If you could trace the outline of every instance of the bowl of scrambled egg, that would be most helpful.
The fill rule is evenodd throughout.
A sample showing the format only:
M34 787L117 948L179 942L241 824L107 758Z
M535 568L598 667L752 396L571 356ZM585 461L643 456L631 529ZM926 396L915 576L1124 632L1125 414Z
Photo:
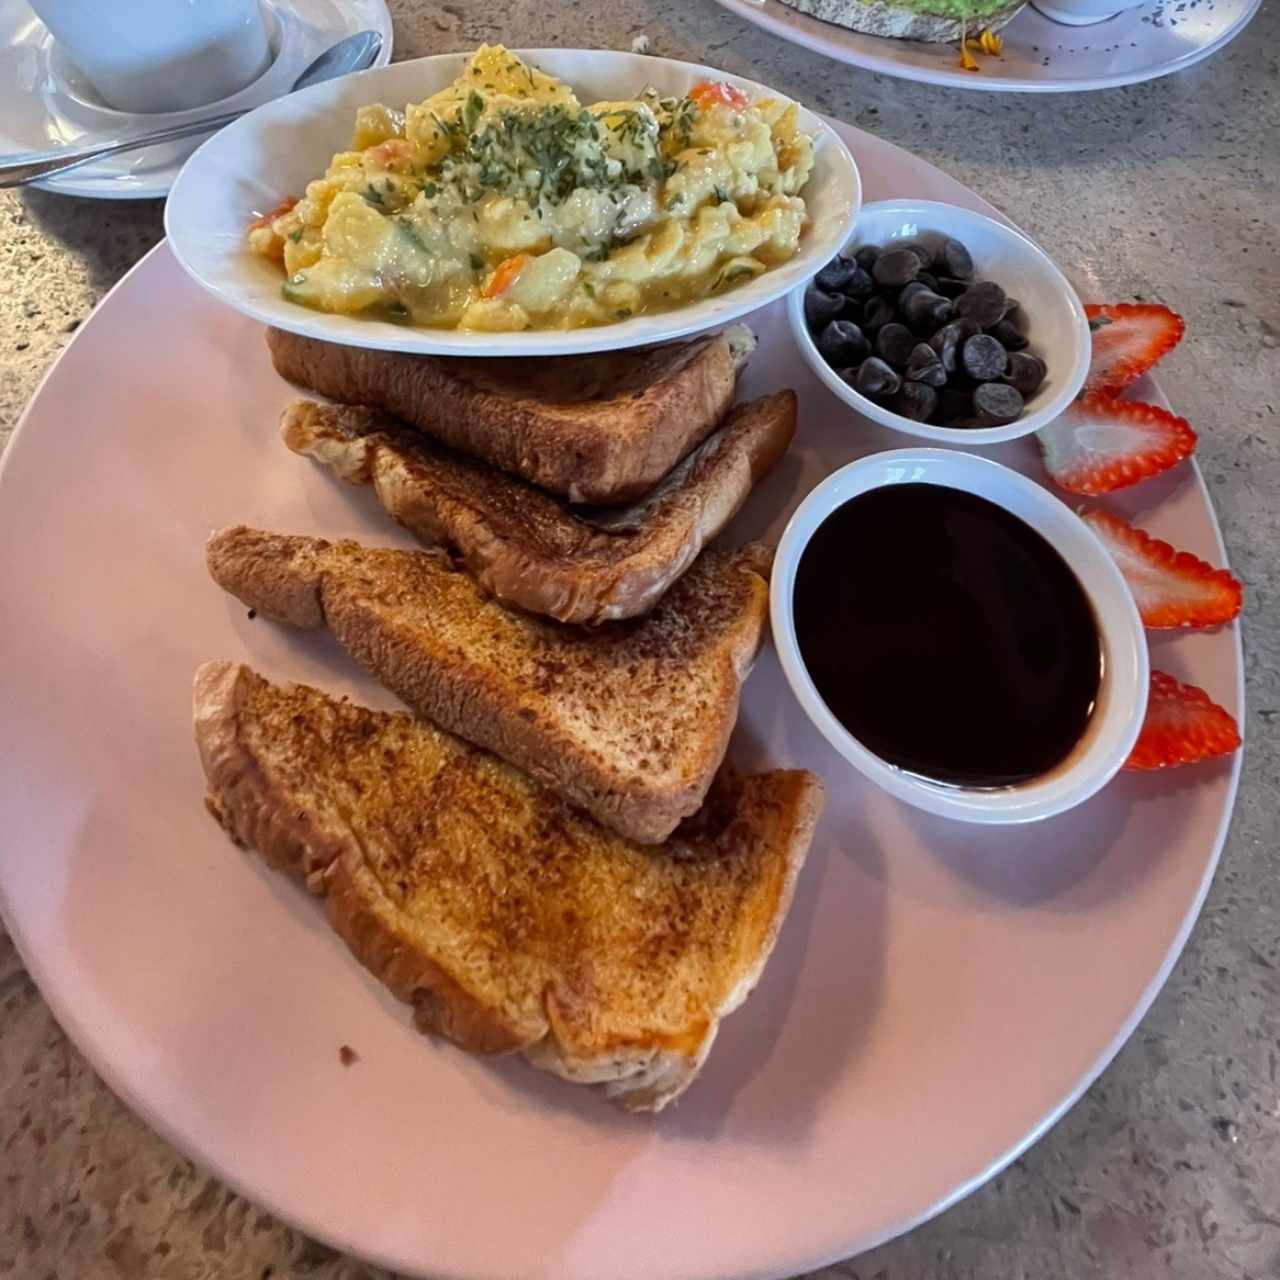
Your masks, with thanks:
M543 50L521 53L487 45L470 55L441 55L350 76L268 103L211 138L188 161L168 197L166 227L175 255L197 282L234 307L272 325L334 342L396 350L479 355L564 354L640 345L720 326L794 289L822 266L848 237L862 202L857 167L842 141L812 113L759 85L690 64L608 51Z

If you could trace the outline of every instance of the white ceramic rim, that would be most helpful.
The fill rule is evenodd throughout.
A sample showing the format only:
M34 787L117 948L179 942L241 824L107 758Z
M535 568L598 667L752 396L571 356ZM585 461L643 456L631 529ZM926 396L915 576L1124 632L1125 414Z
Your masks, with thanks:
M995 824L1027 823L1059 814L1087 800L1115 775L1133 748L1145 714L1149 680L1149 661L1145 633L1131 594L1111 556L1084 522L1045 488L993 460L953 450L918 448L873 453L843 466L814 488L795 511L780 540L771 577L770 607L773 638L787 680L807 715L827 741L857 770L899 800L939 816L972 823ZM796 637L792 600L798 563L813 533L835 509L862 493L893 483L933 483L978 494L1024 520L1053 546L1079 578L1095 612L1103 654L1103 675L1097 707L1082 741L1064 763L1047 774L1014 787L989 790L935 784L890 765L862 745L829 710L803 662Z
M1237 21L1216 39L1176 57L1129 71L1071 79L1049 72L1043 78L1023 76L999 77L973 73L954 67L926 67L904 64L887 55L865 54L841 43L824 29L833 25L788 8L778 0L716 0L717 4L747 22L787 42L842 63L908 81L984 92L1044 94L1088 91L1120 87L1161 78L1193 66L1223 48L1246 28L1260 9L1262 0L1254 0Z
M1076 349L1062 360L1071 369L1052 398L1043 406L1012 423L1000 426L961 429L915 422L893 412L867 398L843 381L818 351L805 322L803 310L805 286L799 287L788 297L788 315L794 340L804 360L832 393L860 415L894 431L942 443L978 446L1009 441L1032 433L1057 418L1079 393L1088 374L1091 351L1090 330L1084 308L1067 278L1043 249L1017 228L977 212L944 202L893 198L864 205L858 219L871 214L895 214L943 223L935 229L962 236L964 226L981 226L997 237L1016 242L1035 259L1076 317ZM859 237L856 222L851 236L841 248L846 248Z
M827 152L834 163L831 179L847 202L841 218L829 225L821 239L811 235L793 258L726 292L664 312L648 313L611 324L575 330L528 330L511 334L404 326L369 317L333 315L286 302L276 295L269 306L249 297L234 283L215 278L191 258L204 256L187 243L185 209L201 203L195 193L203 168L217 164L221 150L248 142L280 107L281 98L264 104L208 139L190 156L173 184L165 211L165 232L175 256L190 278L222 302L260 322L323 341L398 352L479 357L581 354L662 343L729 324L779 298L814 275L846 243L861 209L862 183L856 162L843 140L827 121L800 102L790 98L799 107L801 127L816 137L815 153ZM522 48L511 52L538 65L550 65L575 56L616 59L620 68L661 65L679 70L692 81L709 78L726 81L753 97L786 97L764 84L701 64L609 50ZM383 67L317 85L287 96L292 106L325 98L342 81L376 76ZM395 68L448 66L452 79L470 53L448 53L397 63ZM242 238L223 252L248 254ZM555 72L572 85L572 72ZM371 86L368 101L376 100L379 91Z

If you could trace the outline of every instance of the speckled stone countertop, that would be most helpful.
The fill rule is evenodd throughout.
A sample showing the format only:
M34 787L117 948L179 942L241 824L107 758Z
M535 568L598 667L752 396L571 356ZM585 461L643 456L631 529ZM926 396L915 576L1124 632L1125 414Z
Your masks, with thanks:
M916 152L980 191L1107 297L1161 299L1183 314L1193 337L1160 375L1169 397L1202 431L1199 456L1237 573L1246 581L1247 753L1240 797L1221 868L1199 923L1168 985L1115 1063L1049 1135L993 1182L913 1234L820 1275L875 1280L1073 1280L1098 1275L1154 1280L1261 1280L1280 1276L1280 765L1275 722L1280 710L1280 307L1280 8L1273 0L1229 49L1184 74L1131 89L1045 98L945 90L872 76L780 43L703 0L615 0L614 4L393 0L397 58L473 47L481 40L623 48L644 31L654 53L708 62L759 80ZM23 1280L105 1280L110 1277L353 1280L385 1274L298 1235L197 1169L117 1102L61 1033L0 929L0 1275ZM0 195L0 441L4 440L44 371L97 300L161 235L161 205L78 200L36 192Z

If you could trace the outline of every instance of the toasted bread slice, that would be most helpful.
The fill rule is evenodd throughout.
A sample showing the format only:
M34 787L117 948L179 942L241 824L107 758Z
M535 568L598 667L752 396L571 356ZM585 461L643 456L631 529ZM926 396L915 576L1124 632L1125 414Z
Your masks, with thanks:
M728 523L761 477L775 465L795 435L796 397L791 390L733 407L724 425L695 449L642 502L623 508L579 510L517 478L444 447L375 410L298 401L286 408L280 426L287 447L322 463L348 482L372 485L387 513L427 544L441 544L453 553L478 581L501 600L564 622L591 624L633 617L648 611L695 560L704 545Z
M413 1009L417 1026L481 1055L522 1051L534 1064L572 1081L603 1085L611 1100L628 1109L657 1111L687 1088L707 1055L721 1019L741 1004L757 982L784 917L823 802L821 783L803 770L723 779L705 810L664 846L641 847L608 833L516 770L419 719L370 711L302 686L275 687L241 664L207 663L196 672L194 697L195 734L208 784L207 805L237 843L255 847L275 869L302 873L311 889L325 897L331 922L359 960Z
M647 618L586 631L507 610L485 594L442 553L366 548L357 543L284 536L236 526L213 536L206 553L213 579L259 613L299 628L327 625L342 646L412 709L525 770L617 832L641 842L658 843L700 805L722 760L737 713L740 690L759 646L768 606L769 548L755 543L739 551L709 550Z
M715 428L732 401L737 371L755 343L748 330L740 325L726 332L658 348L539 359L466 359L413 355L338 345L270 328L267 341L277 371L287 379L338 402L381 408L442 442L576 502L611 504L642 497Z

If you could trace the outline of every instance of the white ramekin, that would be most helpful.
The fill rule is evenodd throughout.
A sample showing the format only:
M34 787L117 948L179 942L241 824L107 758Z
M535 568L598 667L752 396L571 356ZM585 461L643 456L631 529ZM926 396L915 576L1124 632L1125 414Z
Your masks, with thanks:
M969 447L1003 442L1026 435L1054 420L1077 395L1086 378L1091 356L1091 337L1084 309L1068 280L1041 248L1015 228L968 209L941 202L901 199L864 204L846 249L864 244L885 245L895 239L954 238L965 244L971 254L977 279L994 281L1020 302L1028 320L1029 347L1047 363L1046 381L1027 402L1023 416L1011 424L980 428L945 427L912 421L862 395L841 378L819 352L804 320L804 288L795 290L787 300L792 335L804 359L830 391L859 414L883 426L921 438Z
M1036 483L991 460L959 451L920 448L874 453L834 471L809 494L789 521L777 550L771 580L771 617L773 637L785 675L806 713L830 744L856 769L899 800L940 816L976 823L1005 824L1039 820L1064 811L1088 799L1113 777L1133 748L1145 714L1149 674L1145 633L1128 587L1104 546L1068 506ZM1078 578L1094 610L1104 666L1097 704L1082 739L1063 762L1045 774L1013 786L992 789L964 787L930 781L889 764L862 745L831 713L815 686L798 649L792 599L798 563L812 535L833 511L867 490L900 483L928 483L963 490L989 500L1026 522L1055 548ZM884 554L875 546L850 549L850 556Z

